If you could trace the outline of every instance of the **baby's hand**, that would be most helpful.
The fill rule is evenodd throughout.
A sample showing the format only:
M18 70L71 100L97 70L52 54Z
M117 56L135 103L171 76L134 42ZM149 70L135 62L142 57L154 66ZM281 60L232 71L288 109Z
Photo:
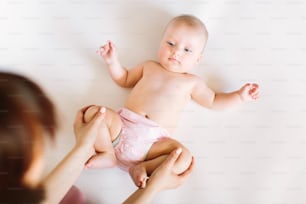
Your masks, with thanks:
M110 65L117 61L117 54L115 46L111 41L107 41L107 43L99 48L100 49L95 52L98 54L103 58L105 63L108 65Z
M238 92L240 96L242 101L248 101L255 100L259 98L259 85L255 83L249 83L245 84Z

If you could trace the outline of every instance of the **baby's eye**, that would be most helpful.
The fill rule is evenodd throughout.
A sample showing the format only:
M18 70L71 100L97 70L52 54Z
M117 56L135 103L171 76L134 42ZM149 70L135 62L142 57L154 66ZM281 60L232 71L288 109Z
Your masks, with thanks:
M167 44L171 46L175 46L173 45L175 44L169 41L167 41Z
M191 53L193 51L187 48L185 48L184 51L186 52L190 52Z

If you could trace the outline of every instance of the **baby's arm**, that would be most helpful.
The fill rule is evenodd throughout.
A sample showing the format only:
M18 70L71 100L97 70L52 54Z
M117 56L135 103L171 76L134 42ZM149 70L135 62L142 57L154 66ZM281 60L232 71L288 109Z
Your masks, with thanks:
M97 52L103 59L109 71L112 78L119 86L123 87L127 87L129 88L134 86L140 79L142 77L143 65L140 65L134 68L129 70L122 66L119 62L115 45L110 41L108 41L105 45L100 47L100 48Z
M192 92L192 98L199 104L208 108L220 110L226 109L237 105L242 103L243 102L247 101L256 100L259 96L259 86L256 84L249 84L251 83L246 84L236 91L228 93L217 93L213 92L210 88L207 87L204 81L200 79L196 79L196 82L194 88Z
M217 93L215 96L213 107L217 109L224 109L232 107L238 105L243 102L256 100L259 96L259 88L258 84L252 83L247 83L238 90L230 93Z

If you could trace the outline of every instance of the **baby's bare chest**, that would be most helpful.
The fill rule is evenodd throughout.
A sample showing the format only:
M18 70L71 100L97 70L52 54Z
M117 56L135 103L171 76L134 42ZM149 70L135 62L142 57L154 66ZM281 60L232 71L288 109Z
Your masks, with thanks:
M157 92L162 95L165 94L178 93L182 93L180 94L184 95L188 93L191 93L193 85L192 81L190 79L180 76L162 74L162 73L151 72L151 73L144 74L143 78L140 80L138 85L144 89L149 92Z

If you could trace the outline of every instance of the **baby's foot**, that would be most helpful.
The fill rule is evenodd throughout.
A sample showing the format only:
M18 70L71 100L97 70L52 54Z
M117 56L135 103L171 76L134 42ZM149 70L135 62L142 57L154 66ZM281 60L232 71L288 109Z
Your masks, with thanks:
M129 168L129 173L132 178L133 181L137 187L141 188L145 188L147 179L148 179L145 167L143 165L139 164L134 166L133 166Z

